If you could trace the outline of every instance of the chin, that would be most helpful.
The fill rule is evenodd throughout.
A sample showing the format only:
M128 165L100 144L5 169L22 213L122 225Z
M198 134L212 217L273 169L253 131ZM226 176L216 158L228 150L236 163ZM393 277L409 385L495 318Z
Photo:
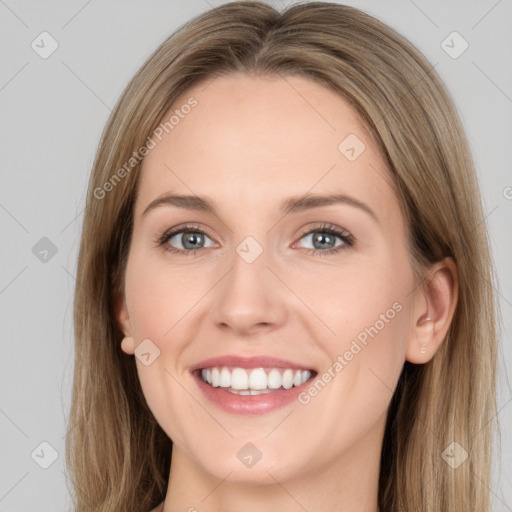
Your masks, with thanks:
M264 447L261 441L259 449L249 441L236 442L237 448L219 452L214 455L210 452L208 459L197 457L197 463L201 465L204 470L216 478L238 485L270 485L282 480L286 480L296 475L300 470L297 452L281 446L280 450L276 447Z

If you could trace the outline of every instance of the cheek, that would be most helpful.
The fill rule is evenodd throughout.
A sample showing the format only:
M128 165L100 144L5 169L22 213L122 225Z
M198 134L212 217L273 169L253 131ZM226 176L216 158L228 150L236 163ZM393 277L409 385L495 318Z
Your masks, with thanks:
M326 363L311 386L298 398L304 409L304 424L313 430L322 424L328 432L325 443L325 450L329 450L331 446L350 446L367 433L385 416L405 360L405 348L408 334L411 303L405 292L400 293L396 281L381 281L379 286L370 280L363 285L360 279L357 292L348 290L342 294L338 294L332 316L328 320L336 335L326 334L316 339L327 356Z
M139 339L146 338L161 340L167 336L180 319L186 315L206 290L204 272L202 277L196 272L165 265L160 258L134 250L128 262L125 286L127 304L135 336Z
M190 325L190 314L194 311L193 307L208 289L204 274L188 269L181 271L164 263L162 259L138 247L133 247L127 264L125 284L126 301L137 349L138 344L148 339L154 344L149 346L149 353L158 355L150 365L143 364L142 359L136 358L137 370L142 389L148 406L168 436L181 445L186 436L183 425L200 424L205 419L190 401L190 396L183 390L192 388L190 377L180 363L186 350L190 332L184 333L183 329ZM180 410L180 421L176 421L176 410Z
M370 262L364 262L345 270L340 270L328 280L326 276L307 292L308 303L327 327L317 334L316 339L327 355L327 365L323 372L331 373L325 379L336 382L332 388L344 393L350 388L350 400L356 408L358 400L363 404L373 403L374 398L378 401L386 398L394 388L405 359L406 344L409 336L412 306L413 273L406 252L400 256L389 251L381 254ZM331 378L332 375L343 375L343 378Z
M303 272L301 277L288 275L287 280L295 284L294 289L299 297L304 297L309 309L317 319L318 328L315 338L327 346L329 354L337 354L340 350L347 349L353 339L357 339L363 345L371 339L380 339L382 343L402 340L407 333L409 306L413 284L413 275L404 262L382 257L378 259L345 266L341 264L338 269L333 266L309 278Z

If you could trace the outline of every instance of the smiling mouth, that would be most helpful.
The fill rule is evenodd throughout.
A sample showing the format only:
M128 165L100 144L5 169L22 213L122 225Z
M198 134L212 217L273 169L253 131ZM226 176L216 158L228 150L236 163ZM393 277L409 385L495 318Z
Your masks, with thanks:
M208 368L204 368L197 371L198 375L202 381L214 388L221 388L225 391L235 394L242 395L258 395L283 391L300 386L314 377L317 373L313 370L307 369L273 368L267 368L261 367L249 369L237 367L223 367L215 366Z

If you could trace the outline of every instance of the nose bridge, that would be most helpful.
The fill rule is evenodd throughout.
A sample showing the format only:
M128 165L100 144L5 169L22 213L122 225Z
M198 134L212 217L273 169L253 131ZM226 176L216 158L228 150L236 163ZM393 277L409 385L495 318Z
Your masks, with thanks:
M237 331L249 331L261 325L274 326L280 323L284 320L285 307L282 295L278 291L279 285L273 273L268 270L267 265L271 265L272 256L263 239L260 243L255 236L248 235L234 248L229 261L230 270L220 284L214 306L214 321L219 325L228 326ZM261 239L262 235L257 236Z
M253 222L249 222L234 228L231 234L232 240L232 252L228 258L231 270L227 276L231 286L235 292L238 287L251 286L255 284L265 285L264 281L271 274L265 266L272 265L271 261L274 260L274 256L271 252L270 248L271 244L271 236L267 231L268 229L262 221L259 226ZM264 291L265 286L260 286L260 290ZM257 214L248 217L254 219ZM255 294L259 290L253 290Z
M241 300L240 304L244 303L251 304L251 297L254 298L253 304L267 302L270 289L268 279L271 274L266 267L270 262L270 254L267 245L264 241L260 242L253 236L249 235L242 240L234 249L234 253L230 259L230 264L231 270L227 278L226 288L225 292L237 300Z

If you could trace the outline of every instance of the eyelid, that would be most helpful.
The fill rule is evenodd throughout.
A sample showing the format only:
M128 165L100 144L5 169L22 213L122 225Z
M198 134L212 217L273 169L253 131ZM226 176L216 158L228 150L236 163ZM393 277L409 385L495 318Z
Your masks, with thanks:
M353 236L345 229L334 224L323 222L321 222L317 225L309 226L300 232L299 239L312 232L319 231L332 231L341 234L349 238Z
M157 235L156 244L161 245L164 240L167 241L175 236L180 233L185 232L197 232L201 233L205 235L213 241L217 243L214 237L210 236L203 226L198 224L192 223L186 223L179 225L177 225L165 231L162 235ZM186 252L191 252L190 250Z

